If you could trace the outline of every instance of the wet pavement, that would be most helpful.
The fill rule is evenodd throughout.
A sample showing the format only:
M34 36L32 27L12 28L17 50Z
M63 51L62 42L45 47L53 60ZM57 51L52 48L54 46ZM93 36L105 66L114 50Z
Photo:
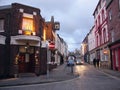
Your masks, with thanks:
M79 77L78 73L71 73L71 71L70 67L67 67L66 64L62 64L64 65L61 65L49 72L49 74L45 75L38 76L28 77L13 78L0 80L0 87L11 86L26 85L35 84L50 83L55 82L59 82L61 81L73 79ZM115 77L120 78L120 73L119 71L115 71L107 69L99 69L95 68L101 72L108 74ZM90 64L85 64L88 65Z
M55 82L59 82L60 81L73 79L79 76L77 73L71 73L71 71L70 67L66 67L66 64L62 64L64 65L61 65L49 72L49 73L50 74L37 76L27 77L13 78L0 80L0 87L11 86L25 85L36 84L48 83Z

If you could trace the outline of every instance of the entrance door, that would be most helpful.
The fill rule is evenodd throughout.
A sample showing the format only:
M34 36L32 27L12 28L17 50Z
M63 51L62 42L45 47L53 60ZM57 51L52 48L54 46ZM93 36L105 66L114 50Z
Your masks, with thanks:
M30 54L29 63L29 70L28 68L29 72L34 72L35 70L35 55L34 54Z
M19 59L19 72L21 73L25 73L26 71L26 67L25 58L25 54L20 54Z
M22 54L20 54L19 63L19 73L23 73L34 72L34 67L35 69L34 65L35 67L34 54L30 54L24 53Z

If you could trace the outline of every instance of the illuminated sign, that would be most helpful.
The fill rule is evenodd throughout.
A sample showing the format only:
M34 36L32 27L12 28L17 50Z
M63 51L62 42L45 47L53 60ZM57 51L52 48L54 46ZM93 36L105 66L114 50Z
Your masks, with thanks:
M103 53L107 55L109 51L106 49L105 50L104 48Z

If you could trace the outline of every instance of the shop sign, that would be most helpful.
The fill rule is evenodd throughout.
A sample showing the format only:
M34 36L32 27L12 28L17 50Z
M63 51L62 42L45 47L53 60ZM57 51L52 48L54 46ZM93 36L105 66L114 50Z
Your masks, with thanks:
M49 48L50 49L55 49L55 43L51 42L51 44L50 42L48 46Z

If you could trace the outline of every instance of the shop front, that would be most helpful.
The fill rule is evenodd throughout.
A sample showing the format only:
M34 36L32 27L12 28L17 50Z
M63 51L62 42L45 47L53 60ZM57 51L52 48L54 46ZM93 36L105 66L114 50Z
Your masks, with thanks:
M110 47L112 56L111 58L114 71L115 70L116 70L120 71L120 44L118 43L114 45L113 45Z
M27 47L21 46L19 48L19 58L18 63L19 69L19 73L32 72L34 72L35 68L35 52L33 47L29 47L29 51L25 50L27 49Z
M13 44L11 49L11 53L14 53L10 56L12 56L11 60L12 59L14 63L14 72L13 72L16 76L16 74L19 75L21 73L34 73L38 75L40 72L40 38L36 36L37 37L33 36L23 36L23 34L21 38L21 36L12 36L11 41L12 45ZM15 45L16 44L18 45Z

